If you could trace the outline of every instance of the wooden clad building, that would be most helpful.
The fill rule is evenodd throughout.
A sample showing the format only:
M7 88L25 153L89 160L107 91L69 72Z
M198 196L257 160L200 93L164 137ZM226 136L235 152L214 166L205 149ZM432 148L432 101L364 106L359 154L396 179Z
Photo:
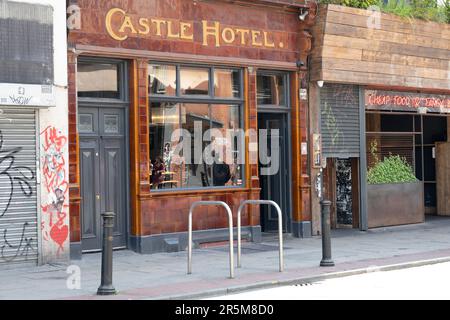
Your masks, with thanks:
M445 167L436 165L436 158L444 157L438 152L447 148L436 145L448 142L448 114L450 110L450 25L398 17L390 14L333 5L319 7L316 24L312 28L313 42L310 65L310 89L311 133L321 133L327 166L324 170L325 195L333 201L333 226L338 227L348 226L363 229L398 224L416 223L424 221L424 214L449 214L440 211L438 203L448 198L448 191L441 191L439 179L450 175ZM397 196L385 196L383 201L374 202L372 188L379 187L367 183L367 173L379 162L396 154L407 162L418 180L413 197L421 199L419 204L412 201L419 210L415 213ZM314 230L318 229L319 216L315 216ZM313 178L321 170L318 166L312 173ZM317 208L318 204L313 201L312 207ZM359 152L353 152L359 146ZM382 202L389 203L385 207Z
M81 27L69 31L69 83L70 209L71 240L73 256L100 249L100 214L106 211L116 212L114 246L144 253L184 250L187 245L188 212L192 203L201 200L217 200L227 202L233 211L235 225L237 208L243 200L264 198L275 200L282 206L284 214L284 230L298 236L311 236L310 184L308 162L307 98L298 96L300 88L306 89L307 70L306 64L312 38L306 30L313 24L316 6L295 0L223 1L168 0L102 1L69 0L68 5L77 5L81 10ZM224 133L248 132L266 128L279 145L279 169L272 175L262 176L258 159L258 135L246 134L241 149L230 145ZM198 244L226 240L226 213L217 207L201 207L195 212L194 228L197 232L193 239ZM244 236L253 241L260 239L261 231L271 231L276 224L275 214L268 208L251 207L243 217ZM220 164L192 161L200 148L200 158L212 143L231 154L231 160ZM224 135L219 138L202 134L213 129ZM179 153L177 148L191 142L195 144ZM299 13L309 10L305 21L299 21Z
M381 85L393 87L404 87L443 90L449 90L450 32L450 25L416 20L411 21L393 15L383 14L378 18L376 14L370 11L333 5L329 5L320 11L314 29L314 48L311 54L311 81L325 80L330 82L351 83L359 83L369 85Z

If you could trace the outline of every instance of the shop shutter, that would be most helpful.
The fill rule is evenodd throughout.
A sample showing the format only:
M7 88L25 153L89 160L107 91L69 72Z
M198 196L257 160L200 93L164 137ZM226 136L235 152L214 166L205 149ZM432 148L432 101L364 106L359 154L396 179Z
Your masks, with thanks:
M327 84L320 90L321 120L321 127L323 150L323 156L330 158L340 158L359 157L360 153L360 121L359 98L359 86L334 84Z
M37 263L38 255L37 193L36 168L36 122L34 110L1 108L0 113L0 220L0 266L7 264L14 264Z

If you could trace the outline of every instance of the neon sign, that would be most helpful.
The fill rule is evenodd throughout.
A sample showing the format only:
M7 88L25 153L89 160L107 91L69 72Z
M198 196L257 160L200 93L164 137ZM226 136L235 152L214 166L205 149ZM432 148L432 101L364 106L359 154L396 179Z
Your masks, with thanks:
M427 112L438 113L450 113L450 96L442 95L423 94L400 92L396 92L372 90L366 90L365 97L366 110L406 111L415 112L426 110Z

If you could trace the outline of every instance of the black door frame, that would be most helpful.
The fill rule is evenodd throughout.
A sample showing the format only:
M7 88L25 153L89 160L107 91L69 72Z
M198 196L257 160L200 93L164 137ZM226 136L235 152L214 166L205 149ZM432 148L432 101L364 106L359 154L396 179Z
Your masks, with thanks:
M128 186L125 191L125 216L126 214L125 224L126 236L125 234L126 248L130 248L131 236L131 213L130 174L131 170L130 163L130 118L129 77L129 62L125 60L111 58L83 57L78 57L78 62L97 63L110 63L118 65L119 74L119 78L118 76L120 97L119 99L108 99L86 98L78 98L77 107L77 126L78 124L78 110L80 107L93 108L115 108L124 110L125 124L124 128L125 156L125 185ZM80 214L80 219L84 218ZM123 249L122 247L117 249Z
M282 75L285 80L285 87L286 107L283 107L271 105L257 105L257 114L277 114L282 114L285 116L287 123L285 131L286 135L286 146L288 153L286 158L287 174L288 178L292 176L292 138L291 134L292 130L291 123L291 94L290 73L286 71L258 70L257 74L268 75ZM292 210L293 206L292 191L292 179L286 178L288 195L287 204L287 213L284 215L288 218L284 223L286 229L286 233L291 233L293 229L293 223Z

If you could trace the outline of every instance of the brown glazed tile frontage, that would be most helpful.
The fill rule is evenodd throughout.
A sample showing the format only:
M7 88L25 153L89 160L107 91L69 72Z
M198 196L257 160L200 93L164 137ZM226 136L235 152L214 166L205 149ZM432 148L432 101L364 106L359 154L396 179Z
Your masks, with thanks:
M229 205L233 213L233 225L236 226L237 222L237 211L241 202L248 199L259 199L259 189L251 192L226 190L222 192L216 192L213 194L200 193L180 196L149 196L149 199L141 199L142 229L142 235L152 235L164 233L186 232L188 228L188 215L190 207L195 201L223 201ZM218 207L197 207L194 212L193 227L194 230L202 230L224 228L228 226L228 218L225 210ZM246 209L242 216L242 226L259 225L259 210L255 205ZM252 225L249 220L253 220Z
M273 6L256 5L250 1L237 1L242 4L227 1L197 1L195 6L191 0L70 0L68 4L77 4L81 9L81 30L69 30L69 140L70 210L71 242L78 242L82 240L80 207L83 200L80 195L79 139L77 129L77 85L76 80L77 60L83 56L97 56L122 59L128 62L128 86L130 94L129 119L130 171L130 235L138 237L168 233L187 232L189 207L196 201L224 201L231 206L235 226L237 210L242 201L260 198L259 166L247 164L245 168L245 187L237 189L161 192L150 192L149 102L147 65L149 61L147 52L157 53L158 61L175 61L172 54L181 54L193 57L202 56L202 64L212 59L211 65L217 64L218 58L237 63L226 62L222 64L242 67L244 76L244 128L258 130L257 89L257 67L259 61L290 64L291 78L293 160L293 207L290 213L294 222L310 221L310 181L307 155L300 155L300 143L308 143L307 115L308 111L307 101L299 101L298 96L301 80L307 77L306 71L300 71L294 66L299 58L306 62L311 40L299 21L297 10L280 5L281 1L274 1ZM223 209L215 207L200 207L195 211L194 230L218 229L227 227L227 215ZM256 206L250 206L243 215L242 226L260 226L260 209ZM149 25L148 35L143 33L142 19L164 20L158 36L157 23ZM211 29L217 21L221 29L217 39L214 35L204 38L205 21ZM106 23L107 14L114 8L123 10L111 18L110 27ZM191 23L192 28L186 27L184 35L186 39L182 39L181 23ZM113 39L108 28L117 36L127 38L123 40ZM169 37L168 23L173 27L169 32L179 37ZM243 33L247 35L246 42L239 37ZM229 41L233 38L230 29L234 30L235 40ZM246 149L246 159L250 158L250 152ZM289 0L289 4L303 2ZM130 22L124 25L125 16Z
M295 62L300 51L297 45L300 40L298 13L294 10L284 11L280 8L233 4L226 1L196 2L189 0L172 0L168 1L152 0L88 0L70 0L81 8L81 30L71 30L68 41L73 44L81 44L105 47L213 56L236 57L243 59L255 59L290 62ZM204 27L214 27L215 22L219 23L218 42L213 34L204 38ZM113 8L121 11L115 12L108 20L108 14ZM180 22L189 24L183 32ZM126 38L126 40L113 39L111 32L119 38ZM129 23L123 24L125 17L129 18ZM159 26L157 20L164 20ZM205 40L209 45L204 45Z
M69 195L70 217L70 242L81 242L81 230L80 203L81 199L80 195L79 172L79 147L77 129L77 105L76 76L77 56L72 52L68 52L68 70L69 76L68 80L69 120Z

